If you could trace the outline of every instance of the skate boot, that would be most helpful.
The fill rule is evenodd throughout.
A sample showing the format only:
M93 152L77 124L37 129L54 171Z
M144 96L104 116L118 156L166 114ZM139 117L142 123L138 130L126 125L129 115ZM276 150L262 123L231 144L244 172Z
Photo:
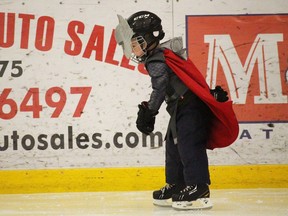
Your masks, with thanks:
M200 209L207 209L212 208L213 205L210 199L210 195L209 186L206 184L200 184L196 185L188 186L179 193L172 196L172 207L175 209L179 210Z
M172 206L172 202L171 199L173 194L176 194L180 192L185 186L177 186L174 184L166 184L164 187L159 190L153 192L153 204L159 206L164 206L162 207L168 206Z

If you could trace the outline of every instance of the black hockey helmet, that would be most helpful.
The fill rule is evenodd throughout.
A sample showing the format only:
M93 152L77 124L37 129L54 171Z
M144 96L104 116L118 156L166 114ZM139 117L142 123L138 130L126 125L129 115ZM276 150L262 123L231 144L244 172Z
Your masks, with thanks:
M145 49L149 49L150 46L156 42L156 45L159 45L159 41L163 39L165 34L162 28L161 21L161 20L158 16L151 12L147 11L139 11L139 12L132 14L127 20L128 24L135 34L134 33L133 38L135 37L142 36L144 40L145 40L147 44L147 48Z

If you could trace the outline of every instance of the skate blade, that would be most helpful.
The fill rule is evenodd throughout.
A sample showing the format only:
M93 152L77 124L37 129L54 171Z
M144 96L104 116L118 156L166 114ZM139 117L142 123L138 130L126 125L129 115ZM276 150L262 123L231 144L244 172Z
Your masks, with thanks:
M172 205L172 199L162 199L164 200L153 199L153 204L157 206L166 207L171 207Z
M210 209L214 206L209 198L200 198L195 201L182 201L174 202L172 203L172 207L177 210L197 210L206 209Z

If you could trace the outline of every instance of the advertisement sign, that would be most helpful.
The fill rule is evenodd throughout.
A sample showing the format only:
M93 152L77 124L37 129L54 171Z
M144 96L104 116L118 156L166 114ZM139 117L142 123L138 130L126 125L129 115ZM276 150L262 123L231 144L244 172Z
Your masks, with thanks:
M76 1L72 5L66 2L50 1L48 7L41 6L39 1L31 1L22 3L16 1L2 5L0 11L0 169L19 169L77 167L105 167L154 165L163 163L163 157L156 157L163 154L163 132L166 125L158 126L153 136L147 137L138 131L135 124L138 110L137 104L148 98L150 81L144 66L130 61L124 57L121 48L117 46L114 35L114 30L118 22L116 11L106 14L111 8L110 2ZM160 115L157 125L166 120L164 116ZM122 16L127 16L135 11L128 11ZM154 159L148 160L151 154ZM166 5L166 1L158 5Z
M190 58L194 60L196 64L206 77L207 82L212 89L217 85L221 85L228 89L230 96L234 103L234 108L239 122L288 122L288 51L288 14L271 15L267 14L265 15L232 15L200 16L187 16L187 37L189 53Z
M156 1L151 9L151 1L136 1L124 0L120 6L118 0L100 1L89 0L55 1L29 0L31 1L1 1L0 14L0 170L23 169L130 167L162 166L165 161L164 139L169 119L164 103L156 118L155 131L151 136L144 135L138 131L135 124L138 110L137 106L141 101L148 100L151 89L150 79L143 65L138 65L124 57L121 47L117 46L114 36L115 27L118 23L117 14L127 17L140 10L149 10L161 17L165 34L164 41L183 34L189 56L203 74L211 88L221 85L228 90L230 98L234 101L235 112L241 124L239 136L235 143L227 148L208 152L211 164L287 163L287 81L287 56L288 44L287 14L273 15L238 16L240 15L211 16L211 10L218 11L214 1L209 1L209 8L200 1L197 7L184 1ZM226 13L236 11L231 7L226 7ZM200 17L194 14L205 14ZM257 154L261 148L261 155Z

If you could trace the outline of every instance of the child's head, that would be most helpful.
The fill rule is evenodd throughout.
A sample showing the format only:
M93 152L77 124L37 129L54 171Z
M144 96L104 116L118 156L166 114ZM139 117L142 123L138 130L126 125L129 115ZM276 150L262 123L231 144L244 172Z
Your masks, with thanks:
M158 46L159 42L163 39L165 34L162 28L161 20L158 16L151 12L145 11L140 11L128 17L127 21L134 34L131 40L132 52L134 55L134 59L138 62L142 62L146 60L147 54Z
M148 54L158 46L159 42L163 39L165 34L162 29L161 20L158 16L153 13L146 11L140 11L130 16L127 20L120 15L118 15L119 23L116 28L115 35L116 40L118 44L122 46L125 56L137 62L144 62Z

